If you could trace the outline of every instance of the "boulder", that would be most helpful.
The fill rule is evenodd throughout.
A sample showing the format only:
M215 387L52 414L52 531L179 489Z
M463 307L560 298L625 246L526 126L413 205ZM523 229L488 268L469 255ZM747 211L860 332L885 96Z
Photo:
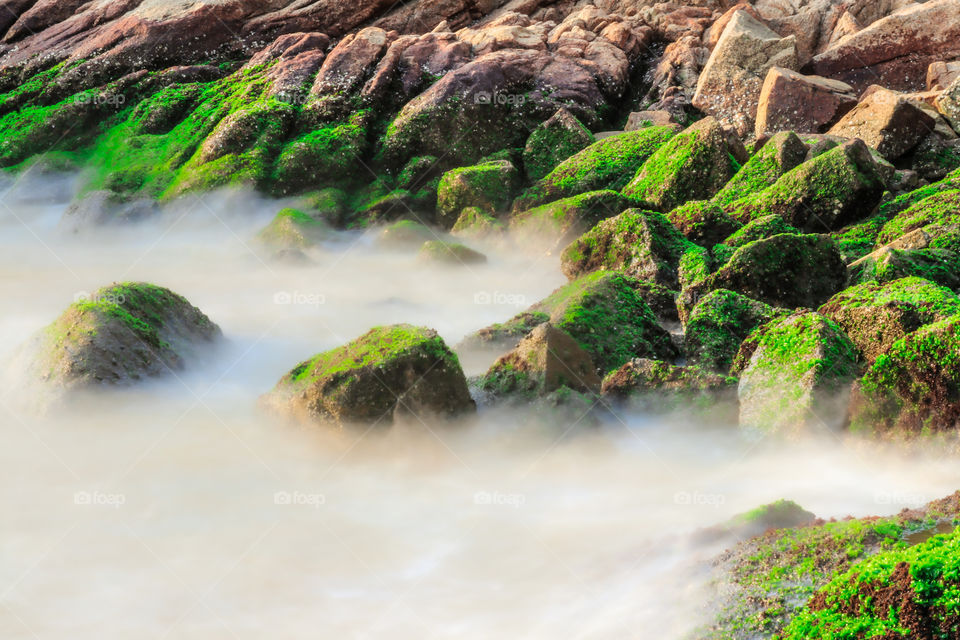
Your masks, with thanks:
M817 311L839 325L855 345L868 364L872 364L880 356L890 351L894 343L920 328L960 313L960 297L948 289L937 285L923 278L909 277L884 283L870 282L851 287L836 295Z
M755 131L755 135L759 138L783 131L793 131L799 133L819 133L834 123L857 104L857 98L851 86L839 81L817 76L810 76L788 69L773 67L768 71L759 95Z
M719 403L735 402L736 379L711 373L694 366L679 367L665 362L636 357L603 378L602 393L604 397L619 401L629 401L632 405L641 404L645 410L665 412L698 408L716 412Z
M885 247L852 264L850 268L850 280L854 283L866 283L871 282L886 283L903 278L912 277L922 278L954 290L960 290L960 254L953 250L932 248L913 250L901 250Z
M763 82L770 67L798 68L796 38L791 36L784 39L746 11L737 11L727 25L700 76L692 103L695 107L715 117L724 124L733 127L742 137L754 132L756 114Z
M411 415L421 420L453 417L475 411L475 404L470 396L465 378L456 356L433 330L401 324L375 328L348 344L319 354L295 367L280 380L272 391L262 397L263 405L280 414L307 421L333 423L337 425L391 425L395 418Z
M681 258L692 246L671 224L669 220L661 214L637 209L629 209L621 214L603 221L569 245L562 253L561 264L564 274L571 280L594 271L617 271L638 279L674 289L678 287L678 270Z
M708 293L696 303L686 320L685 329L685 351L689 362L710 371L722 373L728 372L743 341L758 327L787 312L728 290L720 289Z
M708 529L705 533L730 535L738 539L745 540L763 534L767 531L798 527L813 524L816 520L816 515L804 509L794 501L781 499L775 502L758 507L750 511L735 515L724 523Z
M423 244L418 254L418 261L425 263L442 264L454 266L464 266L487 263L487 259L485 255L467 247L463 244L438 240L429 240Z
M499 396L510 395L539 396L551 393L563 387L586 393L597 393L600 389L601 382L591 357L571 336L547 322L536 327L520 341L516 348L496 361L479 383L480 389Z
M36 336L26 351L30 376L61 389L75 389L109 385L127 385L183 370L191 359L197 358L202 347L213 343L221 334L219 327L183 297L167 289L147 283L127 282L105 287L76 301L53 323Z
M960 77L960 61L948 62L938 61L930 64L927 71L927 82L926 87L928 91L943 91L950 87L955 80Z
M415 249L422 246L425 242L439 239L439 234L420 222L408 220L399 220L381 230L378 235L376 241L379 246L386 248Z
M781 177L776 183L764 190L745 197L727 206L726 210L732 217L745 223L757 218L773 214L778 215L794 227L810 232L827 232L839 229L850 223L867 217L879 203L885 189L885 180L868 148L862 141L853 140L804 162Z
M649 203L662 211L669 211L691 200L707 200L720 190L735 173L738 168L734 157L744 151L730 148L734 145L717 120L709 116L687 128L653 153L622 191L626 196Z
M835 430L843 426L851 387L859 372L857 352L853 344L834 322L816 313L802 312L771 321L755 331L742 345L734 366L741 372L738 393L740 404L740 425L776 432L793 432L809 430Z
M506 231L506 227L500 220L478 207L468 207L463 209L451 231L452 236L464 238L485 238L500 235Z
M651 127L603 138L564 161L520 196L513 204L514 212L530 209L559 199L566 198L597 190L621 190L636 174L645 161L658 149L674 135L669 127Z
M300 210L292 208L285 208L278 212L268 225L257 234L257 239L262 243L272 249L279 250L305 249L314 245L330 234L330 228L324 221L314 218Z
M944 184L942 188L932 188L917 190L916 197L906 197L903 202L906 206L884 225L877 239L878 244L885 245L915 231L933 226L947 227L960 225L960 190L951 184ZM926 248L924 247L899 245L892 248Z
M139 222L154 216L160 212L156 202L144 199L126 200L114 193L105 190L92 192L71 203L64 213L58 224L58 229L71 233L81 233L95 230L100 227Z
M595 142L594 136L571 114L565 109L560 109L549 119L537 127L527 140L523 154L523 166L528 179L537 181L543 178L562 162Z
M678 132L681 128L676 122L670 112L663 110L645 110L629 113L625 127L625 131L634 131L655 126L661 126L668 127Z
M441 178L437 192L437 220L444 228L452 228L465 207L478 207L490 214L496 214L508 209L520 180L519 172L509 160L499 160L456 169L446 172Z
M696 244L707 247L711 247L721 242L742 227L742 224L732 218L717 204L711 201L691 201L671 211L666 217L686 239Z
M893 432L910 435L947 431L954 432L960 424L960 316L955 315L920 329L896 341L887 353L880 355L855 388L850 411L851 429L858 431L886 433Z
M955 131L960 134L960 76L958 76L936 101L936 105L939 112L944 116Z
M934 129L935 121L925 111L895 92L876 87L859 104L840 119L828 132L832 135L860 139L883 155L888 160L895 160L914 147Z
M701 282L690 287L682 293L681 304L688 309L709 292L718 289L727 289L777 307L794 308L803 307L816 308L846 286L847 270L834 241L827 236L813 235L782 234L749 243L736 250L725 265Z
M601 221L618 215L634 203L617 192L609 190L602 190L562 199L531 209L515 213L509 219L510 230L549 247L562 248L575 238Z
M741 199L770 187L785 174L804 162L809 149L794 132L787 131L775 134L749 159L714 197L713 201L725 207Z

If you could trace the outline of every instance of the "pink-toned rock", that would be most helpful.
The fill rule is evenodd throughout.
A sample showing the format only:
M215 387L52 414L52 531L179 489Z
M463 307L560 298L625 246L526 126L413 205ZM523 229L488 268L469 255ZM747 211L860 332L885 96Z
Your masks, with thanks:
M674 128L678 131L682 128L673 118L669 112L664 110L648 110L646 111L633 112L629 114L627 122L625 126L625 131L632 131L651 126L669 126Z
M794 131L800 133L820 133L856 105L858 101L851 87L845 83L816 76L806 76L795 71L774 66L769 71L761 89L757 113L755 134L759 138L769 136L781 131Z
M920 140L932 132L936 121L922 109L896 92L877 87L868 93L861 102L830 129L829 134L849 138L859 138L890 161L895 160L918 144Z
M384 53L396 35L378 28L370 27L349 35L340 41L326 58L315 80L311 92L313 96L333 93L344 93L352 90L372 72L376 63Z
M927 76L927 91L942 91L948 88L956 78L960 77L960 61L948 62L939 61L933 63L928 67Z
M702 39L704 45L712 51L716 46L726 27L733 18L737 11L745 11L760 22L764 20L750 2L740 2L732 7L711 25L704 33Z

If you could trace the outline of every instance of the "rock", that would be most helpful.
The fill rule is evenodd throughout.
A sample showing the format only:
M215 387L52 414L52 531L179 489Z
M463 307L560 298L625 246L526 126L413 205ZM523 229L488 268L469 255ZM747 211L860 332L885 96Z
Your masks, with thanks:
M404 248L411 249L420 247L426 242L438 239L438 234L422 223L408 220L400 220L384 228L377 236L377 244L385 248Z
M903 250L884 248L871 254L851 267L851 282L858 283L876 282L885 283L908 277L920 277L954 290L960 290L960 254L953 250L937 249Z
M686 320L685 329L685 350L689 362L710 371L727 374L743 341L758 327L787 312L728 290L721 289L710 292L698 301Z
M693 408L715 412L720 404L735 402L736 379L713 374L693 366L680 367L656 360L637 358L626 363L618 369L610 373L603 379L602 396L619 401L628 401L634 405L641 405L644 409L664 413L674 411L688 411Z
M398 417L412 415L421 420L453 417L474 412L475 404L471 398L458 360L434 330L402 324L375 328L348 344L320 354L299 364L282 378L271 392L262 397L263 404L277 413L302 420L329 422L339 425L389 425Z
M928 65L934 61L960 58L960 6L952 0L934 0L921 4L914 4L879 20L835 44L815 57L812 63L813 73L847 82L860 92L871 84L878 84L896 90L910 91L924 89Z
M461 244L437 240L425 241L418 254L418 261L425 263L433 263L457 266L467 266L473 264L482 264L488 262L485 255Z
M850 287L832 298L817 311L838 324L853 342L868 364L872 364L882 355L889 352L897 341L920 328L960 313L960 298L947 288L938 286L923 278L909 277L882 284L871 282Z
M799 133L820 133L857 105L857 98L851 86L839 81L817 76L807 76L788 69L773 67L768 72L759 93L755 132L758 138L784 131L793 131Z
M910 205L898 213L884 225L877 239L878 245L886 245L914 231L935 225L948 226L960 225L960 188L950 188L954 185L946 184L945 189L919 190L920 199L915 201L909 199L904 203ZM918 248L916 247L897 246L893 248Z
M725 29L701 74L692 103L695 107L715 117L722 123L732 127L742 136L753 132L761 88L768 70L774 66L794 69L798 64L795 37L782 38L746 11L737 11Z
M725 265L702 282L690 287L682 293L682 304L688 308L709 292L718 289L727 289L777 307L794 308L803 307L816 308L846 286L847 270L834 241L827 236L783 234L749 243L736 250Z
M754 241L768 238L782 234L794 234L801 233L796 228L791 226L780 217L775 215L767 215L753 220L724 240L723 245L736 249Z
M669 211L690 200L706 200L711 198L736 172L728 137L716 119L708 117L691 126L658 149L643 165L634 178L622 191L626 196L653 204L658 210Z
M535 326L548 321L555 327L569 334L591 356L600 373L605 373L636 357L670 360L677 355L667 330L660 327L653 313L638 292L639 284L633 279L618 273L596 272L580 278L558 289L545 299L505 323L485 328L466 338L465 343L469 344L503 342L527 333Z
M838 136L861 139L869 146L877 150L888 160L895 160L917 145L921 139L932 131L935 121L921 109L894 92L878 88L871 93L831 128L829 134Z
M729 217L720 206L710 201L691 201L671 211L667 216L669 220L686 239L702 246L711 247L721 242L742 227L739 222Z
M816 519L815 514L805 510L796 502L789 500L779 500L772 503L758 507L748 512L737 514L724 523L708 529L705 533L727 535L743 540L758 536L768 531L797 527L813 524Z
M574 116L564 109L560 109L550 119L538 126L527 140L523 155L524 169L528 179L535 181L542 179L563 161L595 142L594 136Z
M855 347L838 326L827 318L812 312L803 312L770 321L754 332L742 345L734 367L742 371L738 393L740 404L740 424L776 432L792 432L810 430L835 430L844 425L850 388L858 373L859 367Z
M440 180L437 193L437 218L439 223L446 228L452 227L465 207L477 207L490 214L494 214L504 211L509 207L520 180L519 172L509 160L500 160L456 169L446 172Z
M681 130L680 125L675 122L670 112L663 110L644 110L646 111L631 112L628 117L625 127L625 132L633 131L655 126L660 126L669 127L677 132Z
M885 189L885 181L867 147L862 141L853 140L803 163L782 176L774 185L728 205L725 209L732 217L745 223L757 218L773 214L778 215L791 225L802 230L817 232L833 231L868 216L878 204Z
M934 433L942 431L954 431L960 423L960 378L960 316L952 315L946 319L922 328L896 341L887 353L880 355L858 384L851 402L851 428L860 431L885 433L895 431L906 434Z
M116 194L109 191L96 191L87 194L69 205L58 224L58 229L71 233L78 233L92 231L104 226L140 222L159 214L159 208L156 202L144 199L125 201Z
M150 284L128 282L105 287L75 302L52 324L35 337L27 352L30 362L28 369L32 377L66 390L107 385L126 385L183 370L189 361L196 358L201 347L211 344L222 335L219 327L184 298L167 289Z
M709 58L710 50L704 46L700 38L692 35L686 35L677 40L668 44L656 65L649 73L651 87L641 103L649 104L648 111L667 111L676 122L687 122L691 115L692 107L690 103L695 92L700 73Z
M502 222L479 207L465 207L451 230L451 235L463 238L484 238L504 234L507 228Z
M598 393L601 383L590 355L580 347L571 336L547 322L533 329L519 344L515 349L498 359L482 379L479 385L482 390L498 395L542 396L564 387L585 393Z
M942 94L936 101L937 109L947 120L956 132L960 134L960 77L958 77Z
M761 191L774 184L784 175L805 161L808 149L795 133L787 131L774 135L751 157L714 197L713 201L723 206L727 206L754 193Z
M606 189L619 191L632 179L643 164L651 155L674 135L668 127L652 127L632 132L623 133L600 140L562 162L545 177L536 183L514 202L513 208L514 212L530 209L560 199Z
M930 64L927 71L927 80L926 87L928 91L944 91L958 78L960 78L960 61L948 62L938 61Z
M528 210L513 214L508 222L510 230L550 247L561 248L565 246L572 240L602 220L618 215L635 203L615 191L603 190L588 193L560 200Z
M660 322L666 324L679 323L678 309L676 305L677 291L650 282L636 281L634 287L639 297L645 301Z
M674 289L679 285L678 272L681 256L693 247L671 224L669 220L661 214L637 209L629 209L621 214L598 223L595 227L570 244L562 253L561 264L564 274L571 280L594 271L617 271L638 279Z
M312 246L329 235L330 229L325 222L314 218L300 210L289 208L285 208L279 212L268 225L257 234L258 240L273 249L278 250L304 249Z

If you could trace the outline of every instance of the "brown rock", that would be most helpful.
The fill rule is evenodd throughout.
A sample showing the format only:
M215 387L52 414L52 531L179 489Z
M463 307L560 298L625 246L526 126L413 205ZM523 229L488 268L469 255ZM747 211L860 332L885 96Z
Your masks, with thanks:
M866 98L831 128L829 134L850 138L858 138L890 160L895 160L915 146L920 140L933 131L935 120L916 105L906 100L896 92L878 89L869 93Z
M793 68L797 67L795 37L782 38L745 11L738 11L734 15L720 39L700 77L692 103L696 107L715 117L724 124L732 126L741 137L753 132L762 84L768 70L774 66Z
M927 76L927 91L942 91L948 88L960 75L960 61L948 62L939 61L933 63L928 67Z
M938 110L946 119L957 133L960 133L960 77L957 77L950 86L936 102Z
M819 133L858 103L850 86L842 82L816 76L806 76L788 69L774 67L769 70L761 90L756 122L756 137L761 138L782 131L794 131L798 133Z
M651 126L669 126L674 128L678 131L682 128L676 123L669 111L661 110L630 112L624 131L632 131Z
M364 29L355 34L351 34L341 40L326 58L313 84L310 95L317 96L335 93L346 93L355 89L373 69L375 64L385 52L395 35L378 28L373 27Z

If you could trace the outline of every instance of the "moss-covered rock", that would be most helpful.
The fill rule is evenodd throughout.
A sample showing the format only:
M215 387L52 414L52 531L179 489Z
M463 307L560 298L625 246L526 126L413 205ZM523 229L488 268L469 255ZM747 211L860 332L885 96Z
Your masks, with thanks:
M514 165L508 160L500 160L456 169L446 172L441 178L437 193L437 219L441 226L449 229L454 225L464 208L477 207L491 215L507 210L519 183L519 173Z
M950 250L938 249L898 250L890 247L877 251L850 266L851 282L858 283L874 282L885 283L908 277L917 277L926 279L954 290L960 290L960 255Z
M648 359L635 358L609 374L603 379L602 394L606 397L620 401L627 401L661 412L670 412L679 410L704 409L716 410L719 403L735 403L736 393L736 379L711 373L695 366L679 367L665 362Z
M741 223L728 216L720 206L710 201L691 201L671 211L667 216L670 221L688 240L705 247L711 247L722 242L742 227Z
M877 239L878 244L885 245L910 232L932 225L960 225L960 188L937 192L920 199L891 219L883 228Z
M298 203L299 208L309 212L310 217L325 221L334 227L341 227L345 225L346 221L348 195L342 190L334 187L330 187L306 194Z
M319 354L297 365L279 381L273 390L262 398L264 405L280 414L308 421L334 423L340 425L389 425L398 417L411 415L424 421L437 417L447 418L473 412L475 405L469 394L467 383L457 358L433 330L402 324L375 328L348 344Z
M843 425L850 388L859 371L858 357L855 346L837 325L826 317L810 312L802 312L773 320L757 329L742 345L734 364L734 371L740 371L739 397L741 425L755 427L770 431L793 431L809 429L835 429Z
M721 206L728 206L741 199L764 190L774 184L785 174L801 164L807 159L808 148L794 132L781 132L773 136L760 150L756 152L718 193L714 196L713 201Z
M781 234L749 243L736 250L725 265L701 282L692 286L682 294L681 304L688 308L711 290L728 289L774 306L789 308L806 307L816 308L846 286L847 270L834 241L826 235Z
M924 327L896 341L887 352L879 356L860 381L851 405L851 429L883 433L893 431L912 435L956 429L960 424L960 315L953 315L941 321Z
M619 191L632 179L643 164L652 154L674 135L669 127L652 127L643 130L628 132L604 138L565 160L520 196L514 203L513 211L524 211L560 199L605 189Z
M551 314L540 310L536 305L530 310L522 312L502 323L497 323L480 329L466 336L455 348L459 351L477 349L501 350L514 348L522 338L531 332L534 328L551 320Z
M908 277L883 284L872 282L853 286L836 295L820 308L818 312L837 323L850 338L868 363L872 364L879 356L888 352L894 343L920 328L960 313L960 297L951 291L922 278Z
M127 282L101 288L90 296L73 303L55 322L43 330L27 348L28 369L33 377L60 388L69 389L107 385L125 385L182 370L190 359L196 357L198 348L211 343L222 333L210 319L181 296L167 289L147 283Z
M426 242L440 239L438 233L422 223L410 220L399 220L382 229L378 235L376 241L379 246L387 248L401 248L414 249L420 247Z
M467 207L462 210L451 230L452 235L465 238L484 238L502 234L506 231L506 227L500 220L478 207Z
M677 231L666 217L658 213L636 209L629 209L621 214L603 221L569 245L562 253L561 263L564 274L571 279L599 270L620 271L632 277L674 289L678 287L678 269L682 255L695 247Z
M546 321L573 337L582 348L590 354L599 371L605 373L636 357L646 357L663 360L672 360L677 353L668 332L659 325L653 313L637 291L637 281L618 273L595 272L580 278L558 289L545 299L505 323L485 328L466 338L464 343L470 345L482 342L502 341L529 332L533 327Z
M527 178L532 181L539 181L552 171L557 165L595 142L594 136L567 109L560 109L550 118L535 129L527 140L523 154L523 165Z
M782 499L733 516L725 522L708 529L705 533L710 533L716 536L732 536L742 540L751 538L762 534L768 531L803 526L811 524L816 520L815 514L804 509L798 504L791 500Z
M653 204L660 211L669 211L691 200L706 200L714 196L740 168L729 149L727 136L718 122L713 117L708 117L691 126L658 149L643 165L635 177L623 190L624 195Z
M480 381L479 388L497 396L516 396L525 397L546 395L564 387L584 393L595 393L599 391L601 382L591 357L570 335L546 322L535 328L520 341L516 348L496 361Z
M528 210L513 214L509 220L509 228L522 235L548 245L566 246L569 242L595 225L602 220L616 216L635 203L615 191L604 190L591 192L557 201Z
M719 267L726 263L737 249L751 242L772 237L781 234L797 234L801 232L790 225L780 217L775 215L770 215L753 220L732 234L721 243L712 247L711 252L715 265Z
M425 263L434 263L465 266L473 264L482 264L488 262L485 255L462 244L440 240L430 240L423 244L418 254L418 260Z
M870 215L879 203L885 189L884 179L867 147L860 140L854 140L807 161L788 172L774 184L763 191L747 196L728 205L726 209L731 216L745 223L760 217L773 214L781 217L791 225L805 231L820 233L834 231Z
M324 238L330 231L329 226L321 220L316 219L300 210L291 208L285 208L277 213L271 222L257 234L257 239L264 244L273 249L303 249L312 246Z
M410 159L397 176L397 188L404 189L410 191L417 191L423 188L429 183L435 179L440 177L439 159L435 156L416 156Z
M635 288L636 292L647 304L659 320L664 323L679 323L679 317L676 300L680 292L651 282L635 281Z
M758 327L787 312L728 290L720 289L709 293L697 303L690 314L685 327L685 348L688 361L707 370L723 373L728 372L743 341Z
M811 598L804 609L787 626L779 637L783 640L816 640L822 638L953 638L960 635L960 606L956 596L960 588L960 528L950 533L938 535L912 547L887 550L861 562L834 577Z

